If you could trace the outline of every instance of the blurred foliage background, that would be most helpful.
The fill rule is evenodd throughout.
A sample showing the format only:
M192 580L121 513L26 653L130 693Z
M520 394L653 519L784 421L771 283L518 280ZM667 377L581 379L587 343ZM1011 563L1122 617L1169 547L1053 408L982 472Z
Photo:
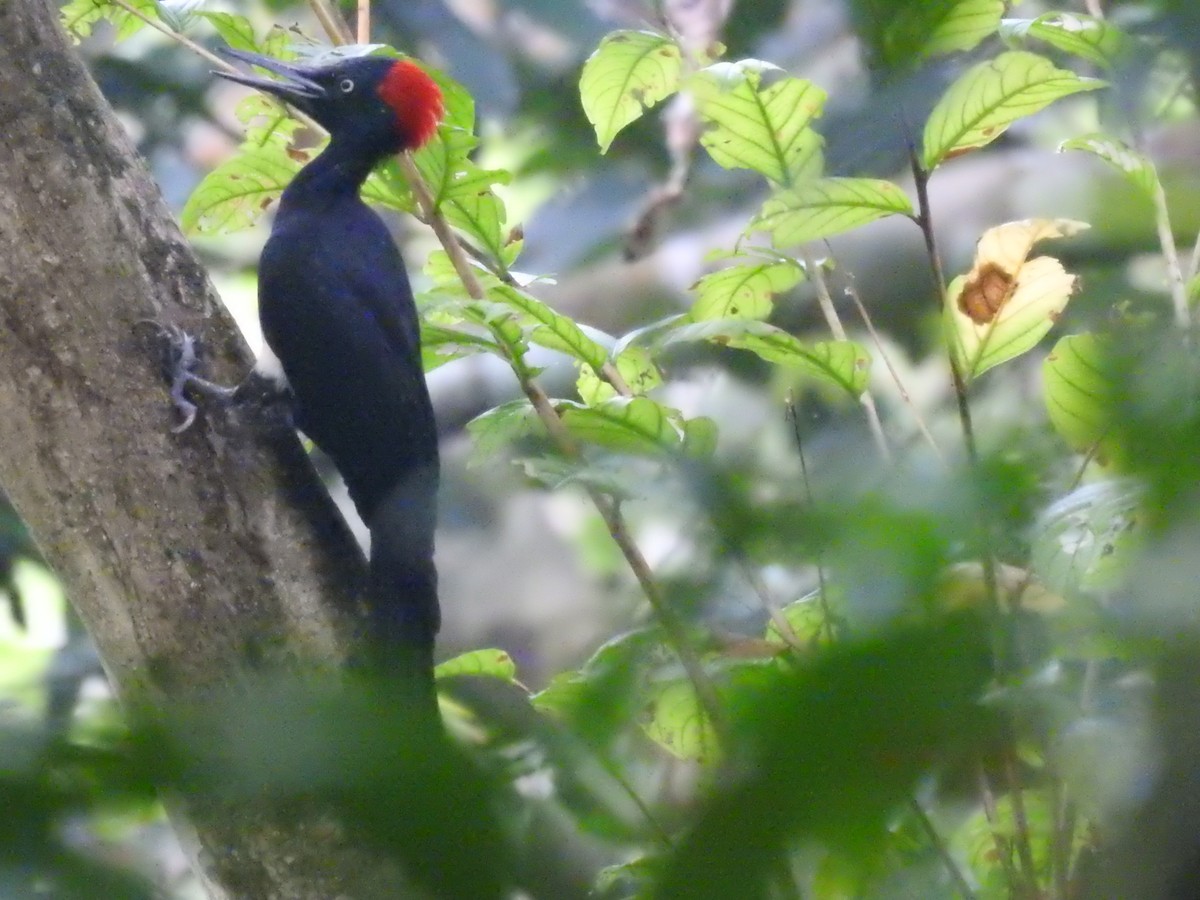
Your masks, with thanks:
M202 896L150 787L194 773L235 793L256 774L286 794L298 771L320 773L373 841L416 853L398 812L453 783L467 796L458 815L436 820L453 836L499 820L502 836L450 850L449 868L515 870L532 897L1186 897L1200 895L1197 463L1200 435L1195 348L1175 326L1154 205L1112 167L1081 153L1054 153L1060 141L1101 130L1133 144L1156 165L1184 258L1200 230L1200 13L1190 0L1014 4L1009 14L1026 20L1053 10L1104 15L1135 47L1111 70L1041 45L1031 48L1110 87L1059 102L935 173L928 190L947 277L966 271L985 228L1026 217L1077 218L1092 228L1052 250L1080 284L1049 340L970 385L979 464L967 464L922 231L896 216L810 246L851 335L873 349L872 390L895 462L881 462L860 406L749 352L689 343L660 355L662 403L718 423L713 459L680 468L614 453L590 455L586 471L559 467L535 435L503 450L474 444L465 423L521 393L507 368L491 356L467 356L430 373L446 462L439 548L446 658L483 647L502 652L462 665L478 677L447 686L446 710L472 755L397 793L382 755L332 759L308 742L286 747L251 715L230 751L218 754L121 724L96 656L10 508L0 504L0 776L0 896ZM697 147L685 103L672 101L635 122L603 157L579 101L580 67L614 28L670 28L699 47L723 43L727 59L763 58L829 93L821 120L827 174L895 179L911 193L909 137L960 73L1003 49L1000 39L920 64L896 27L912 4L875 0L375 0L373 39L413 54L461 82L478 103L479 164L512 173L498 190L526 242L517 269L554 279L535 290L551 307L614 337L688 309L692 284L719 265L770 191L756 173L721 168ZM208 65L149 28L119 42L103 24L79 46L175 209L242 138L232 109L244 91L211 78ZM669 602L686 616L718 682L724 722L713 723L663 646L636 583L578 485L587 482L617 493ZM1058 337L1087 331L1106 336L1108 351L1093 359L1105 451L1069 445L1047 417L1042 362ZM347 706L274 686L248 701L297 711L316 735L356 735L373 747L403 725L374 714L369 691ZM267 228L195 240L222 294L255 342L254 268ZM229 0L223 7L301 43L322 33L305 4ZM804 337L828 337L811 278L775 297L770 322ZM407 216L390 216L420 290L434 238ZM572 398L578 371L564 355L534 351L548 393ZM1002 603L990 611L983 558L995 558ZM200 8L191 0L159 0L168 23ZM485 896L490 886L451 881L445 896ZM850 301L858 294L879 331L876 344ZM216 35L197 25L188 34L214 48ZM487 784L463 787L479 769Z

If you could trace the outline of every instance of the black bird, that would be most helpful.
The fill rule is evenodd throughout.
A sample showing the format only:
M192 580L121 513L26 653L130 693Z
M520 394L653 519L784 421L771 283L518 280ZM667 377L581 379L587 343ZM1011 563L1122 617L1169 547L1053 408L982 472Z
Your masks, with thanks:
M439 466L436 425L421 363L418 317L404 263L383 221L359 198L360 186L376 166L392 154L418 148L433 136L443 112L442 93L433 79L412 61L375 57L354 58L319 67L301 66L246 52L226 51L229 56L274 73L279 80L229 72L215 74L277 96L327 129L331 141L286 187L259 267L259 314L268 349L255 372L286 382L294 396L295 424L333 459L371 536L369 597L370 639L387 668L414 674L423 701L435 701L432 673L433 643L440 622L433 552Z

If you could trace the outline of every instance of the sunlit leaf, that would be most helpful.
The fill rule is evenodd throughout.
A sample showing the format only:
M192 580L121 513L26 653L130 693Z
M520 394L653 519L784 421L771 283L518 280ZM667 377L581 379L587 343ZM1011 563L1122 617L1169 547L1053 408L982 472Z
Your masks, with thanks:
M511 656L503 650L493 648L475 650L464 653L438 664L434 670L435 677L439 679L460 676L474 676L495 678L512 683L516 680L516 665Z
M617 31L607 36L585 63L580 81L580 94L585 114L594 127L601 152L606 152L615 136L626 126L640 117L644 112L678 89L682 55L679 46L667 36L649 31Z
M190 196L181 214L181 224L185 230L203 234L226 233L243 229L257 222L308 159L311 151L297 151L273 142L257 147L248 147L206 175Z
M1071 236L1088 227L1084 222L1033 219L1001 225L988 230L978 243L973 269L948 285L945 318L953 350L963 375L969 380L995 366L1031 349L1049 331L1069 300L1077 282L1075 276L1066 273L1059 261L1050 257L1027 258L1035 243L1046 239Z
M753 230L765 230L771 233L774 246L784 248L844 232L889 215L912 215L913 211L909 198L901 188L889 181L864 178L824 178L805 182L792 189L774 195L765 202L761 211L749 226Z
M697 297L689 313L690 318L696 321L727 318L760 320L769 317L773 307L772 296L793 288L803 277L803 268L793 260L767 261L759 260L713 272L701 278L692 288Z
M1145 540L1141 509L1145 493L1144 486L1132 479L1110 479L1084 485L1051 506L1038 519L1031 538L1032 567L1047 586L1068 596L1077 593L1114 587L1123 575L1132 556Z
M826 96L823 90L810 82L789 75L783 70L765 61L750 59L734 63L716 63L699 72L689 83L700 117L707 127L702 133L701 141L716 162L726 168L750 168L777 184L787 187L801 179L818 175L823 165L821 137L809 126L821 114Z
M749 351L768 361L797 369L845 390L856 397L865 389L869 377L870 357L866 350L855 342L843 341L806 343L783 330L764 322L736 319L721 319L683 325L666 332L658 341L664 345L687 342L702 341Z
M1005 9L1004 0L856 0L853 4L860 33L869 46L872 65L887 69L902 69L910 67L929 57L971 49L996 30Z
M1064 141L1058 148L1060 152L1066 150L1081 150L1096 156L1108 163L1119 171L1149 198L1154 199L1161 188L1157 171L1152 161L1142 154L1116 139L1103 134L1092 134Z
M1057 49L1089 61L1105 68L1113 68L1130 47L1130 38L1110 21L1079 13L1069 12L1049 12L1032 19L1003 19L998 34L1011 45L1033 39L1044 41Z
M656 630L644 629L619 635L602 645L580 669L567 671L554 676L546 688L532 697L531 702L535 709L572 724L574 732L592 746L606 746L629 721L636 701L636 689L644 677L647 668L662 651L661 637Z
M423 368L427 373L450 361L479 352L486 352L500 357L501 351L495 342L481 335L463 328L433 323L423 318L421 324L421 343Z
M646 735L677 758L709 762L715 759L718 747L715 733L700 703L694 687L687 680L676 680L653 685L645 702L641 726Z
M245 147L260 147L270 144L289 145L300 123L291 117L284 105L260 93L254 93L248 95L240 101L235 110L236 118L246 126L244 141Z
M60 9L61 22L64 28L76 42L90 35L95 25L101 21L108 21L113 25L117 42L129 38L146 26L144 21L121 6L106 0L72 0ZM157 6L154 0L130 0L131 7L152 20L158 19Z
M387 159L374 170L366 180L360 193L365 202L410 214L416 210L416 202L409 185L395 159Z
M677 413L646 397L615 397L590 407L568 401L559 401L558 410L564 424L574 437L583 442L627 453L655 455L664 452L672 452L680 449L683 437Z
M515 441L541 433L541 427L536 414L529 401L522 398L501 405L485 412L468 422L466 427L473 440L473 460L485 462L508 450Z
M620 353L613 362L617 371L626 384L634 394L641 395L662 384L662 374L648 351L644 347L630 346ZM616 397L619 392L598 374L596 370L589 366L583 366L576 384L581 397L586 404L591 405Z
M1112 434L1113 417L1117 410L1122 387L1115 383L1112 365L1115 355L1111 341L1095 334L1067 335L1058 341L1043 363L1043 390L1048 415L1056 431L1078 452L1093 453L1098 463L1105 465L1120 465L1122 461L1122 447Z
M971 68L954 83L932 111L924 131L922 165L929 172L948 157L984 146L999 137L1015 121L1040 110L1055 100L1079 92L1105 87L1105 82L1079 76L1070 71L1057 68L1046 58L1022 51L1011 51Z
M565 353L597 369L603 366L608 357L608 350L586 334L573 320L554 311L544 303L513 285L498 283L488 291L489 298L510 307L537 324L530 334L530 340L538 345Z
M791 644L794 639L804 648L814 648L832 641L834 632L826 617L827 610L833 615L834 598L828 597L822 600L821 593L818 589L783 607L779 612L793 633L785 637L778 625L773 619L768 623L764 638L769 642L783 645Z

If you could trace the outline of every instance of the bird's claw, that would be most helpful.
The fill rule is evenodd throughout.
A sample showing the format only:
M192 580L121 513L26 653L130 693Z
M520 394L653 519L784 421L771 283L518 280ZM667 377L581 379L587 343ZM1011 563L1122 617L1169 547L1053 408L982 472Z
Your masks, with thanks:
M171 429L176 435L185 432L194 424L199 409L198 405L187 398L185 392L189 385L200 388L204 394L219 400L228 400L234 392L196 376L194 370L199 363L197 339L176 325L145 319L136 324L147 324L155 328L160 336L166 340L162 356L163 375L170 384L170 396L175 408L182 416L182 421Z

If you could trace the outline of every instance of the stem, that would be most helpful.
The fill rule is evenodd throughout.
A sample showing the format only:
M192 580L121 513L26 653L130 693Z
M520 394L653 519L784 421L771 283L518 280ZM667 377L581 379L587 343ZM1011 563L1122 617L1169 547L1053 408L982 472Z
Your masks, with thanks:
M975 900L975 893L928 814L919 801L915 797L910 800L910 807L934 849L944 865L960 895L966 900Z
M310 7L316 16L330 40L335 45L351 44L355 38L342 18L327 0L309 0Z
M918 200L919 212L915 220L922 231L932 274L938 295L940 315L946 307L948 302L944 273L936 241L928 195L929 174L921 167L913 149L909 151ZM948 355L950 367L967 454L972 465L978 464L978 455L967 393L966 382L952 347Z
M793 397L789 394L786 401L787 413L792 425L801 468L802 480L807 502L812 506L813 498L807 468L797 408ZM818 551L816 563L818 582L818 599L828 639L831 643L836 640L836 634L833 615L828 603L826 578L825 579L822 555Z
M1155 220L1158 237L1167 267L1168 277L1175 315L1176 324L1182 331L1186 343L1190 334L1190 310L1188 304L1186 281L1181 266L1170 222L1165 193L1160 183L1156 182L1154 194Z
M670 645L682 664L701 704L720 739L726 735L724 716L717 693L688 637L686 623L664 599L648 563L630 534L618 503L589 485L585 489L638 581ZM436 205L410 155L400 154L399 164L427 221L445 250L468 295L477 300L486 299L486 293L456 236ZM522 389L559 451L568 458L579 459L581 451L553 405L520 360L509 358Z
M358 44L365 44L370 43L371 17L371 4L370 0L358 0L356 28L357 33L356 37Z
M830 330L837 340L846 342L847 336L829 291L822 268L816 261L811 254L806 252L804 256L805 268L814 285L818 302ZM893 459L873 397L868 389L863 392L859 401L864 407L872 435L880 455L885 464L892 465Z
M1037 876L1033 857L1031 840L1022 789L1015 765L1015 752L1011 747L1004 750L1004 764L1005 777L1009 784L1009 793L1013 816L1018 855L1024 875L1036 896L1037 890Z
M889 356L854 283L853 275L847 274L846 293L852 300L877 352L884 363L897 389L902 401L909 407L919 432L924 437L937 458L945 466L945 457L903 383Z

